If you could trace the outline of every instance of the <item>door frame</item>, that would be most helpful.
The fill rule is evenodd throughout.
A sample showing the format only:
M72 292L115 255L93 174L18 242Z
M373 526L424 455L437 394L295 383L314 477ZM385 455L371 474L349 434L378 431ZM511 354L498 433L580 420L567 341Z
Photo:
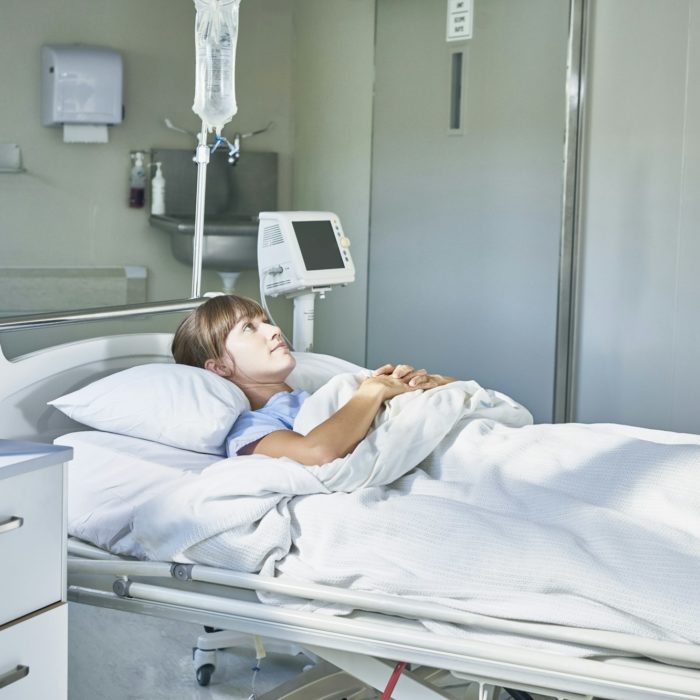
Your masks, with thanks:
M582 198L585 137L586 96L589 73L590 35L592 8L592 0L570 0L570 13L567 55L566 90L566 116L563 169L562 209L560 243L560 257L556 328L553 412L553 422L569 422L574 420L577 329L578 314L582 220Z

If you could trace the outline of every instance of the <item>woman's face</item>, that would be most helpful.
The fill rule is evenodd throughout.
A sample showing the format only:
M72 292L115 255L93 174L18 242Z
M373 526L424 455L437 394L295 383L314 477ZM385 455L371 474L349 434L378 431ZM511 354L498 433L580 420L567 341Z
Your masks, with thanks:
M295 366L295 360L285 342L279 328L270 324L263 316L252 319L245 319L238 322L232 329L227 337L225 346L228 354L233 360L233 371L230 379L235 383L243 384L258 383L276 383L283 382Z

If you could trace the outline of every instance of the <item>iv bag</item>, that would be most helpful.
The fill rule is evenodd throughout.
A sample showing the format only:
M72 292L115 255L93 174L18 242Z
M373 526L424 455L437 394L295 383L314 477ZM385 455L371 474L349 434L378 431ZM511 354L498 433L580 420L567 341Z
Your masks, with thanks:
M195 29L196 71L195 97L192 109L202 120L207 130L215 129L219 135L224 125L231 120L237 111L237 105L235 95L235 58L238 30L238 20L240 0L194 0L196 11Z

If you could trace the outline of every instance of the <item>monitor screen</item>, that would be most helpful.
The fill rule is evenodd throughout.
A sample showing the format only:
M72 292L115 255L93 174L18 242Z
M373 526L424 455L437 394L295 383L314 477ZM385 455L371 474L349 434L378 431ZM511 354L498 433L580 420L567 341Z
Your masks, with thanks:
M319 220L315 221L293 221L292 224L294 229L306 269L310 271L344 268L344 264L332 225L329 220Z

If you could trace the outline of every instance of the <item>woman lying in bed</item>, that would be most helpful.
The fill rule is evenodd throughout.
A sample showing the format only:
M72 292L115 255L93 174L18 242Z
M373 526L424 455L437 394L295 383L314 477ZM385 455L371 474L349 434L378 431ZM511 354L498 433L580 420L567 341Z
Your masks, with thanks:
M305 435L294 432L292 426L303 401L309 396L308 392L292 389L285 381L295 366L295 360L277 327L270 324L263 309L252 299L234 296L218 296L210 299L193 312L181 323L174 336L172 351L176 362L207 369L233 382L246 394L252 409L239 416L225 442L228 456L258 454L274 457L287 457L306 465L324 464L349 454L366 435L383 403L401 393L432 388L455 380L451 378L415 369L408 365L384 365L362 383L352 398L332 416Z

